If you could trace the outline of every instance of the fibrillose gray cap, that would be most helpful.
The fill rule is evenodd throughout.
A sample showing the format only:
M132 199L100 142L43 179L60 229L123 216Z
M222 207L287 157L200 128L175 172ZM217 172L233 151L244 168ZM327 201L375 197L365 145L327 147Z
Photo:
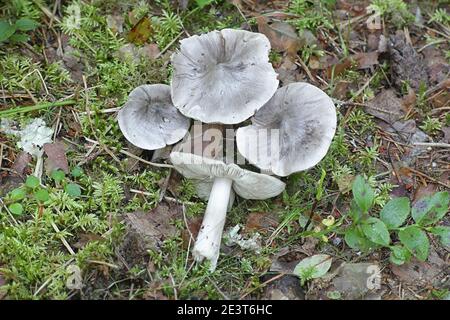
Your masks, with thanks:
M285 188L285 183L278 179L269 175L261 174L246 170L241 168L235 164L226 164L221 161L203 157L188 153L178 152L172 152L170 156L171 161L177 171L181 173L184 177L200 181L204 184L208 183L212 185L214 178L219 177L228 178L234 181L232 187L237 194L243 198L258 200L267 199L279 195ZM211 190L211 188L204 186L207 189Z
M242 30L224 29L220 31L213 31L199 36L195 35L182 40L179 52L174 53L171 58L174 70L171 86L173 103L184 115L208 123L237 124L249 118L271 98L278 86L277 75L269 61L270 42L265 35Z
M181 114L172 104L170 92L170 86L162 84L155 84L153 85L142 85L134 89L130 94L128 100L118 114L118 121L121 130L126 139L134 145L140 148L150 150L156 150L175 143L182 139L186 134L190 125L190 120Z
M269 170L279 176L286 176L292 173L308 169L316 165L326 154L336 131L337 119L334 103L328 95L318 88L307 83L293 83L279 89L268 103L259 110L252 119L252 125L237 129L236 139L239 152L251 163L263 170Z

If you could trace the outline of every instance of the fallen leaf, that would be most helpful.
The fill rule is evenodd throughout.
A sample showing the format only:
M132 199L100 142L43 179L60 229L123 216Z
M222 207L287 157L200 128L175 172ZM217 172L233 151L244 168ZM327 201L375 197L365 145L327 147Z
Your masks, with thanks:
M408 93L402 99L402 103L404 107L404 110L408 110L408 111L413 109L416 103L417 98L416 94L412 88L408 88Z
M447 62L441 51L434 46L430 46L425 48L422 52L424 57L424 60L428 74L429 78L431 84L436 84L441 82L448 78L450 71L450 66Z
M336 84L333 91L332 96L340 100L345 100L347 97L348 92L349 94L349 87L351 84L351 82L343 80L339 80Z
M328 67L327 74L328 78L335 77L339 75L349 69L353 68L360 69L364 69L369 68L379 63L378 58L379 53L376 50L371 52L363 52L352 55L346 58L341 62Z
M395 91L392 89L385 90L383 89L375 98L370 101L365 109L368 113L391 124L395 122L404 116L405 112L403 104L401 99L397 97Z
M164 240L173 236L177 233L176 227L170 223L173 219L182 217L182 207L177 204L171 204L161 203L149 212L135 212L124 214L123 221L126 231L125 236L119 248L118 252L128 267L132 267L136 265L147 266L149 257L148 250L160 250Z
M78 238L77 242L72 245L73 247L77 249L81 249L83 248L89 243L93 241L103 241L106 239L101 236L97 234L91 233L80 233L82 234L78 234Z
M415 190L413 198L413 205L419 200L424 197L433 195L436 191L437 191L438 187L436 184L430 183L426 185L421 185Z
M450 100L450 88L446 87L448 88L441 90L435 94L433 94L430 100L433 108L441 108L447 106Z
M277 216L272 213L264 212L253 212L248 215L247 220L245 226L245 232L257 231L262 233L267 232L277 227L279 223Z
M444 271L449 269L449 265L445 261L440 258L434 249L431 249L429 255L427 262L422 262L413 257L411 262L398 266L399 265L391 265L391 270L398 278L403 283L423 287L429 285L438 284L441 278L445 276L446 272Z
M24 151L23 150L15 160L11 168L13 170L18 174L23 177L25 175L26 171L27 168L32 159L32 156L28 153Z
M287 85L287 84L300 81L302 77L302 75L299 71L299 69L297 65L293 62L292 61L289 56L286 56L283 60L283 61L279 67L275 69L278 75L278 79L280 80L283 85Z
M270 282L264 290L263 296L262 300L305 300L305 293L303 289L300 285L298 278L292 275L284 275L279 278L275 280ZM265 275L262 280L265 281L269 281L277 275Z
M48 175L53 171L57 169L63 170L66 174L69 173L69 168L64 145L60 142L53 143L46 143L43 147L44 151L47 156L46 167Z
M141 18L132 28L127 35L127 39L128 41L133 43L139 45L143 44L148 41L153 32L153 27L152 29L151 21L148 17L144 16L146 17Z
M142 46L137 46L132 43L128 43L119 48L117 54L118 58L122 60L122 61L131 60L136 63L137 63L142 59L148 60L146 59L155 60L160 53L159 47L155 44L145 44Z
M183 248L187 249L189 246L189 242L191 241L190 245L192 248L194 240L196 239L202 223L203 217L195 217L197 218L189 219L187 223L188 225L188 229L184 229L182 232ZM192 237L194 239L191 239L191 235Z
M441 130L444 134L444 135L442 142L445 143L450 143L450 126L445 126L447 127L443 127Z
M275 22L269 25L267 17L260 16L256 18L258 26L258 31L263 34L267 36L270 42L273 49L279 52L285 52L291 56L295 56L300 48L307 44L312 44L316 42L315 38L310 32L306 31L300 37L297 33L294 27L287 23L283 22Z

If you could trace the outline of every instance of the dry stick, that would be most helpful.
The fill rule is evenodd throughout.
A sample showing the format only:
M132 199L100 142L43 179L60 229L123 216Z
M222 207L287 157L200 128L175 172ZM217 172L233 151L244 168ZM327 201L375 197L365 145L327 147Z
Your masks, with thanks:
M33 295L34 296L36 297L40 292L41 291L49 284L52 279L59 271L60 270L57 270L39 287ZM72 258L71 259L64 263L61 267L61 268L65 268L66 267L76 259Z
M297 57L298 63L296 60L294 63L302 68L307 74L311 81L317 84L317 80L314 78L306 64L303 61L298 54Z
M69 252L71 255L75 255L75 253L74 251L64 237L64 236L61 235L60 238L63 244ZM54 222L52 220L51 224L55 232L59 233L61 232Z
M263 287L276 280L282 277L287 274L286 272L282 272L276 276L262 283L260 287ZM246 293L240 297L240 300L244 299L247 296L259 288L254 288Z
M155 60L162 56L174 43L178 40L185 31L184 30L178 34L169 44L165 47L155 56Z
M411 172L416 173L416 174L421 176L422 178L426 178L431 181L435 183L439 184L447 188L450 188L450 185L448 185L442 182L427 175L419 171L412 168L408 168Z
M417 143L413 143L413 145L421 146L432 147L449 148L450 148L450 144L444 143L427 143L415 142Z
M172 169L169 169L169 172L166 178L160 191L160 194L158 202L161 202L165 194L169 184L170 178L172 174Z
M165 164L161 164L148 161L133 154L124 150L123 149L119 150L115 147L110 147L115 150L117 150L116 151L128 156L143 163L157 167L166 168L174 168L174 166L173 165ZM94 143L94 146L91 147L94 149L95 149L96 145L99 145L99 142L95 140L85 137L85 140L89 142Z

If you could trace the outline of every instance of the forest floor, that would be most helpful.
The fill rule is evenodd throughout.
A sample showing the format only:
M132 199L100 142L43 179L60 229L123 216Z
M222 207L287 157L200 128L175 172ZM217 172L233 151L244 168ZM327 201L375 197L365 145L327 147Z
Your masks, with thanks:
M388 230L389 245L363 246L365 235L350 234L351 223L352 183L359 174L374 191L371 217L377 217L390 198L406 197L416 212L422 203L450 189L450 109L449 98L450 26L449 7L442 1L352 0L290 1L249 0L109 1L13 0L0 3L0 299L440 299L450 299L448 194L443 214L419 226ZM332 97L338 112L338 130L327 155L315 168L286 177L286 191L278 197L258 202L237 198L225 224L225 235L238 224L243 240L257 236L258 248L254 250L223 244L216 272L210 272L207 265L194 262L190 250L207 204L196 196L193 184L172 169L167 158L168 149L157 153L136 148L124 139L117 122L117 113L133 88L146 83L170 83L171 72L170 57L185 37L227 27L265 33L272 45L270 58L282 85L300 81L316 85ZM28 154L19 143L18 131L39 117L53 132L42 153ZM325 275L315 277L313 268L301 274L293 270L300 261L324 253L331 263ZM27 178L42 166L40 183ZM366 277L376 276L375 285L366 285ZM419 221L415 215L406 219L407 226ZM401 236L412 230L411 244Z

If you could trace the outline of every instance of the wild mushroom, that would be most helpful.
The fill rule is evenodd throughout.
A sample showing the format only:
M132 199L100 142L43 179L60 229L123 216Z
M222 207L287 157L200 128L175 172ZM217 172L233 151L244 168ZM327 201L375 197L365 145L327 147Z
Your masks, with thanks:
M279 176L286 176L294 172L302 171L314 166L326 155L336 130L337 118L334 104L330 97L320 89L307 83L292 83L279 89L268 103L258 110L252 120L252 125L239 128L236 135L237 147L239 151L248 161L261 169L270 171Z
M121 130L126 139L134 145L142 149L151 150L156 150L175 143L182 139L188 131L190 124L190 120L182 115L172 104L170 92L170 86L162 84L156 84L152 85L142 85L136 88L130 93L129 98L125 105L118 113L118 121Z
M199 36L195 35L181 41L180 51L173 54L171 59L174 69L171 87L173 104L186 116L208 123L236 124L249 118L272 97L278 86L277 75L269 61L270 42L265 35L242 30L224 29L220 31L213 31Z
M232 189L240 196L247 199L265 199L276 196L284 190L285 184L277 178L243 169L235 164L225 164L223 161L211 159L190 153L178 152L172 152L170 157L175 169L181 173L184 177L212 184L210 195L200 231L193 249L193 256L198 261L205 259L209 260L211 264L211 271L215 270L217 263L229 199Z

